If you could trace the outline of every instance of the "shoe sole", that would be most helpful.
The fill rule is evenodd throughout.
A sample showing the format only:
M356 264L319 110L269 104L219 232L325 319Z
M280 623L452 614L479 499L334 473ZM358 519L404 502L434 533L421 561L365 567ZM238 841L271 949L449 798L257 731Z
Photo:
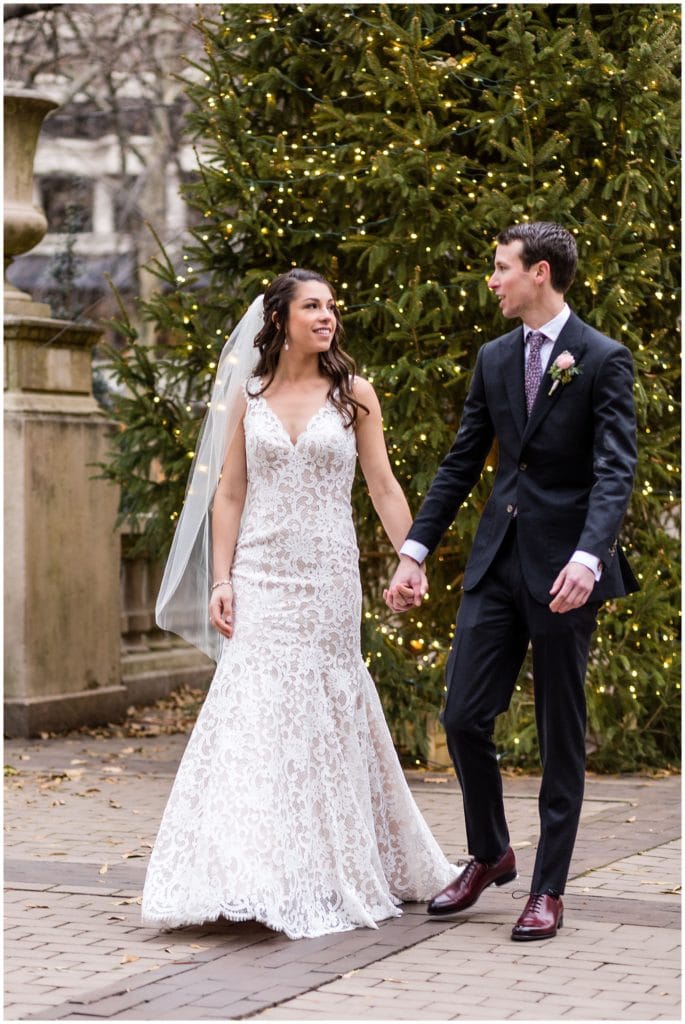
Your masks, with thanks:
M474 900L458 908L442 910L441 909L427 910L428 916L445 917L454 914L463 912L473 906L477 901L485 890L494 884L498 887L508 884L517 880L518 876L518 872L516 870L508 874L492 881L485 886Z

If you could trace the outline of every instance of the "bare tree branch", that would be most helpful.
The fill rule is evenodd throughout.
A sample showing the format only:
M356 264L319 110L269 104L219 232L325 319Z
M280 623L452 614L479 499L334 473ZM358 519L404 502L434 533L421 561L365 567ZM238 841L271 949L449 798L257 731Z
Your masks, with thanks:
M63 6L58 3L20 4L11 3L3 5L3 22L20 19L24 19L37 12L44 12Z

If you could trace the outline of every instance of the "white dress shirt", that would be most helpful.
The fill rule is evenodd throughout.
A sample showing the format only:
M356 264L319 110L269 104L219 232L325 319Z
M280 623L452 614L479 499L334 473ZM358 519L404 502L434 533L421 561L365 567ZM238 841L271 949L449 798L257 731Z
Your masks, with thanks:
M540 347L540 357L543 374L554 346L570 315L570 307L565 302L559 313L548 322L537 329L549 339ZM602 569L600 560L595 556L587 552L576 550L570 560L581 564L592 570L596 581L600 581ZM400 554L407 555L421 565L428 554L428 548L416 541L410 539L405 541L400 550ZM533 328L524 323L523 328L525 341L524 358L527 364L529 350L528 337Z

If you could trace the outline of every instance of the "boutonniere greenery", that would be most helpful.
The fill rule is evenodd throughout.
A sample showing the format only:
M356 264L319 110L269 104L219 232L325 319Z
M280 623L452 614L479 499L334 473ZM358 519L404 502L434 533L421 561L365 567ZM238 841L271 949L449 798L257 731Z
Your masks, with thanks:
M565 385L571 382L574 376L582 372L582 367L576 365L575 357L569 352L565 350L557 356L548 372L552 378L553 382L548 394L550 397L560 384Z

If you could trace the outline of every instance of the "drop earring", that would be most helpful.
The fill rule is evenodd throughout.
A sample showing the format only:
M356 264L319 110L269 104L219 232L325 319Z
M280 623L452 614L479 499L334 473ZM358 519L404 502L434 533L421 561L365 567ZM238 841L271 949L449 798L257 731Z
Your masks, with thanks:
M285 351L289 351L289 345L286 337L286 339L284 342L284 347Z

